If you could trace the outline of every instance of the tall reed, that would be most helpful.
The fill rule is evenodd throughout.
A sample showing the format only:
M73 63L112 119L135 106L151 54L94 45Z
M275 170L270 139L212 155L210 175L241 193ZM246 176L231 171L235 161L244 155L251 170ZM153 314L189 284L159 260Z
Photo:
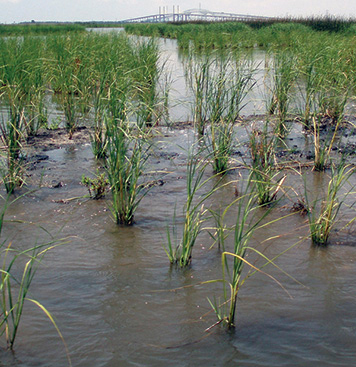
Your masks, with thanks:
M232 146L234 139L234 131L233 133L234 121L224 119L219 122L215 122L211 123L210 128L207 132L205 139L205 145L207 146L207 150L211 152L213 171L216 173L226 173L229 167L229 161L231 156L231 152Z
M127 127L126 122L119 121L115 119L109 119L107 126L108 141L107 148L107 156L105 160L105 167L112 194L111 210L117 224L133 225L134 219L134 215L140 202L149 191L146 184L138 182L143 175L145 163L148 157L147 153L147 149L143 140L132 135L130 129Z
M16 250L12 242L7 243L6 240L1 239L1 233L4 221L5 212L11 204L23 197L23 195L11 200L8 194L5 199L0 196L3 203L0 213L0 312L0 336L4 336L8 349L13 350L15 341L16 341L25 305L25 302L31 302L41 309L49 319L56 329L65 346L69 366L71 366L71 362L67 347L62 335L51 313L39 302L29 297L29 291L37 271L46 253L57 246L65 243L65 239L53 240L47 243L36 245L26 250Z
M7 65L7 70L4 74L1 83L0 91L7 105L7 117L3 116L0 122L0 139L6 150L6 163L2 173L3 179L7 192L13 192L14 189L23 182L22 146L26 126L25 121L25 98L22 87L23 75L20 70L21 66L15 62L15 64Z
M322 80L322 76L318 70L318 65L321 61L322 51L318 48L316 44L306 46L303 43L300 48L299 61L300 78L298 81L298 88L301 93L302 99L302 105L301 109L302 119L304 129L308 130L312 130L312 118L318 111L317 102L318 94Z
M278 114L277 135L283 138L288 133L288 127L286 123L291 97L291 92L293 88L296 77L296 59L292 52L288 49L286 50L280 50L274 53L273 56L272 84L270 88L271 93L268 111L273 114L276 110Z
M322 126L322 116L321 115L312 118L313 124L314 151L315 154L314 159L314 171L322 171L326 169L330 159L330 154L337 136L338 130L342 120L338 120L335 126L326 126L326 128ZM321 136L324 129L324 138L322 141Z
M52 89L57 96L57 99L61 106L65 117L65 126L71 140L78 124L79 112L79 96L81 92L78 85L78 76L81 65L81 60L79 50L79 44L85 40L74 37L55 36L49 40L49 48L53 55L53 59L49 60Z
M16 188L22 186L24 182L24 177L25 169L22 157L16 159L11 156L9 150L5 154L5 159L1 162L0 160L0 174L7 193L13 193Z
M186 199L183 211L183 220L184 220L181 238L177 240L177 224L174 217L172 230L167 225L167 246L164 247L171 264L177 264L181 267L187 267L191 262L193 249L198 236L202 229L202 225L205 219L204 216L206 212L204 208L204 203L216 190L216 185L203 193L199 191L204 189L211 177L204 180L204 175L205 169L208 163L199 157L200 152L194 153L191 149L188 153L188 159L186 171Z
M243 278L242 272L246 264L257 271L257 268L246 260L248 252L254 252L263 258L267 259L264 255L250 245L250 238L257 229L266 225L261 223L270 211L266 211L260 215L256 215L257 208L254 204L256 200L253 194L248 191L250 186L254 184L251 175L248 180L246 189L243 189L242 193L235 203L237 207L237 214L234 231L233 251L224 251L222 254L222 265L223 277L222 281L224 294L222 303L210 302L218 318L219 322L225 323L228 328L234 328L236 324L236 312L237 308L238 294L247 277ZM217 282L218 280L211 282Z
M342 194L341 191L351 176L354 172L354 168L342 161L336 166L332 165L331 168L331 177L330 177L325 195L319 196L311 202L308 193L305 180L305 197L309 210L307 211L310 234L313 244L318 245L327 245L330 233L335 224L342 205L348 194Z
M37 246L25 251L16 251L11 248L11 242L7 247L2 242L0 252L0 256L2 261L2 265L0 270L1 274L0 289L0 306L1 310L0 325L0 335L5 335L8 349L13 349L14 344L17 336L24 307L25 300L34 302L27 297L28 292L39 265L46 252L50 250L54 246ZM12 270L19 261L20 258L28 258L20 278L14 277ZM48 314L47 309L44 313Z
M192 92L194 97L193 114L193 119L194 125L199 135L199 136L203 136L205 131L206 124L208 119L207 102L207 98L209 85L210 75L210 71L212 60L208 56L199 61L189 58L187 67L186 76L188 81L188 85Z
M133 92L133 85L131 65L132 60L131 53L131 45L126 37L114 34L110 34L106 36L100 36L93 41L97 43L97 47L93 51L95 62L92 66L93 71L92 74L93 81L92 96L92 100L94 112L94 131L92 137L92 145L94 153L97 158L102 158L106 156L107 136L106 128L107 124L107 119L116 119L126 121L129 117L130 102Z
M351 88L352 72L350 69L350 61L347 56L347 49L344 49L345 46L342 41L336 39L335 42L339 42L342 44L338 47L332 46L325 47L322 59L319 66L319 71L321 75L321 81L317 96L320 114L331 119L332 123L336 124L338 121L343 119L345 111L346 104L349 98Z
M199 136L203 136L208 122L212 123L219 123L223 120L227 120L229 124L234 123L238 118L242 109L245 105L245 100L249 92L255 84L253 78L255 71L254 64L248 56L242 57L236 54L225 55L214 52L202 55L203 56L191 54L186 63L185 70L187 82L194 98L193 110L194 122L196 128Z
M45 95L48 82L47 78L48 74L45 67L47 65L45 57L45 42L43 38L37 37L24 37L23 46L25 53L23 67L25 78L24 82L22 85L25 101L25 120L26 132L28 136L36 135L39 129L46 126L48 115L47 107L45 104Z
M138 108L136 109L137 121L140 127L143 128L146 123L155 123L158 118L156 111L158 93L157 89L158 83L162 70L158 65L159 57L159 52L158 45L155 39L151 39L147 41L141 41L132 48L134 65L132 65L133 75L133 80L135 87L135 94L138 101Z
M276 168L276 150L278 139L274 131L269 131L269 125L268 120L264 125L262 130L252 129L249 138L249 145L251 156L251 165L250 169L251 175L251 180L254 184L259 205L267 205L276 199L277 194L280 190L286 176L279 177L279 172Z

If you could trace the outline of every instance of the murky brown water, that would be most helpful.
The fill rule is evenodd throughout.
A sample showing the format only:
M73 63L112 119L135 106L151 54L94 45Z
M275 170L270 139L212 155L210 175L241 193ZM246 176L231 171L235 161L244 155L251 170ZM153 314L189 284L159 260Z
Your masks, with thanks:
M154 187L142 202L137 212L135 225L131 227L118 226L113 222L105 200L97 201L82 199L63 204L54 201L85 195L87 190L79 184L82 173L95 172L97 166L89 145L61 149L47 152L49 159L43 162L44 185L62 181L65 185L60 188L45 187L21 199L8 209L7 220L31 221L35 224L6 222L2 236L12 241L15 248L24 249L47 238L47 234L38 227L40 225L60 237L70 236L70 242L47 253L31 289L31 296L42 302L53 313L68 346L73 366L195 366L201 364L214 366L352 366L356 355L356 311L355 306L356 250L353 230L332 233L331 246L324 248L313 248L307 237L306 219L296 214L257 232L250 243L271 258L299 241L297 245L276 261L278 265L301 283L297 283L273 267L264 269L281 282L290 295L269 278L259 273L248 280L240 291L236 331L230 334L218 326L209 334L203 331L216 321L206 298L223 296L220 285L198 285L203 281L221 278L221 254L217 248L209 249L213 240L205 232L200 235L193 253L193 265L185 271L170 267L162 246L165 242L166 223L171 220L176 205L178 216L184 199L186 155L177 145L188 146L193 140L192 130L164 130L162 135L154 139L162 142L156 149L157 155L151 159L149 169L168 170L161 177L166 181L162 187ZM41 311L27 303L14 355L4 351L0 352L0 360L3 366L66 366L65 349L54 328ZM227 187L210 201L213 208L223 207L235 199L233 187ZM306 179L311 190L317 192L326 182L326 176L309 172ZM289 214L292 202L285 198L271 212L269 220ZM288 185L302 190L302 181L291 173ZM344 209L337 228L354 216L353 211ZM228 223L235 223L236 212L234 208L228 218ZM41 170L32 171L34 183ZM238 178L236 172L228 176L229 181ZM269 237L275 237L272 241L262 242ZM227 246L232 247L232 235ZM213 175L209 168L205 175Z
M163 186L154 187L142 202L135 217L136 223L131 227L117 226L112 219L106 200L75 199L65 204L57 201L86 195L86 189L79 184L82 174L88 175L98 168L89 145L63 148L46 152L50 159L41 162L28 181L33 189L42 171L44 187L23 197L8 209L2 234L15 248L24 249L49 239L49 235L38 226L43 227L58 238L69 237L69 243L52 250L45 257L32 285L30 296L40 301L53 315L67 343L73 367L157 366L289 366L337 367L354 365L356 358L356 244L354 228L332 233L329 247L319 248L311 247L305 218L298 215L289 216L257 232L250 243L270 258L297 244L275 262L298 282L271 266L264 268L266 272L280 281L285 291L264 274L256 274L245 283L239 294L236 331L230 333L218 326L209 333L203 331L217 321L206 298L223 296L220 284L200 285L204 281L222 278L221 254L216 247L211 249L212 240L206 232L201 233L194 249L192 266L185 270L171 268L162 246L166 241L166 226L172 219L176 207L178 220L185 197L185 172L186 154L179 146L188 147L195 139L191 129L170 130L162 128L161 134L153 139L157 142L156 155L151 158L148 169L164 171L156 176L166 181ZM17 367L32 366L67 366L65 349L53 326L39 309L28 302L25 310L14 353L0 350L0 365ZM223 208L235 199L233 186L228 186L214 195L207 204L216 209ZM268 220L288 215L295 196L289 189L287 194L270 213ZM327 175L308 172L306 178L310 192L317 193L327 184ZM344 207L336 228L340 230L355 215L353 209ZM302 179L290 171L287 185L302 193ZM308 139L292 134L288 144L300 146ZM232 225L236 217L236 207L232 209L227 221ZM237 180L239 172L228 174L227 180ZM179 109L172 113L178 119L186 113ZM227 242L227 249L232 247L233 233ZM351 194L346 204L352 204L356 198ZM241 140L246 132L242 127L238 134ZM57 182L63 182L64 187L52 188ZM213 175L209 167L205 177ZM244 178L247 172L239 170ZM250 261L257 260L251 254Z

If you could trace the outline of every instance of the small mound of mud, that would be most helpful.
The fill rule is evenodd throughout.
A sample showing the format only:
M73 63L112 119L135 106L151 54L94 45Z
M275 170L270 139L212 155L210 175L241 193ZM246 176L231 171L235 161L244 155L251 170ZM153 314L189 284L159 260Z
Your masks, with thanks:
M69 134L66 130L62 128L51 130L40 130L36 136L29 136L27 139L27 143L29 147L34 147L43 151L47 151L61 148L67 146L71 145L84 144L90 142L90 129L84 126L77 128L73 135L72 139L69 138Z

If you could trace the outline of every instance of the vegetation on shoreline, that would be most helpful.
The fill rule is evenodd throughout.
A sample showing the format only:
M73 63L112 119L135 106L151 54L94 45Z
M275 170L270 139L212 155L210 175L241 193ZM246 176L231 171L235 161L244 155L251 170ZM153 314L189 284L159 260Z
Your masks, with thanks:
M171 38L177 39L180 48L185 49L194 45L194 49L221 49L252 48L257 46L265 48L271 46L272 44L284 47L290 45L294 45L302 37L307 44L311 38L326 34L330 36L336 35L348 38L354 36L356 32L356 21L353 19L346 19L330 17L312 17L303 19L278 18L267 20L239 21L234 22L198 23L160 23L124 24L124 28L127 33L144 36Z
M43 35L63 33L70 32L84 32L86 28L82 24L66 23L51 24L41 23L31 23L27 24L14 24L8 25L0 24L0 36L15 36L38 35Z

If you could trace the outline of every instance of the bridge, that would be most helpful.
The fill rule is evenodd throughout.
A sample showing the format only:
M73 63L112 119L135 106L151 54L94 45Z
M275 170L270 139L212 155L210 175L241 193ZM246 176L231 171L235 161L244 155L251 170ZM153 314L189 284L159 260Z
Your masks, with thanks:
M173 5L173 12L168 14L166 7L160 7L160 11L159 14L152 15L141 17L134 18L121 21L119 23L156 23L179 22L184 22L203 21L207 22L228 21L236 21L259 20L263 20L270 19L269 17L248 15L236 14L233 13L215 12L203 9L191 9L183 12L179 12L179 7L177 7L177 11L175 11L175 7Z

